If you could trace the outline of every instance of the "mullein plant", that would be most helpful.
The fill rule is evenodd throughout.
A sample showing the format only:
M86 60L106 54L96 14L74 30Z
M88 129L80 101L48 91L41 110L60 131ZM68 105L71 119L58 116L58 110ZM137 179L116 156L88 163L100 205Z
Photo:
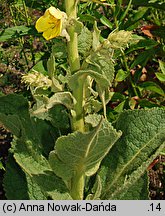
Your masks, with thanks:
M74 199L84 199L84 189L86 177L94 175L97 171L102 160L107 154L113 145L121 135L121 131L117 132L106 119L106 105L111 98L110 87L114 77L114 68L112 59L114 42L114 37L111 36L100 43L100 32L95 22L92 34L78 19L77 14L77 4L80 2L76 0L66 0L65 3L66 12L60 11L59 9L52 6L45 11L44 15L37 20L35 26L38 32L40 32L47 41L57 37L63 37L67 39L62 41L67 44L67 50L70 75L67 82L67 86L68 91L64 91L64 88L58 88L60 85L60 80L56 80L56 90L54 94L44 106L43 105L36 110L33 110L32 114L35 115L39 113L46 112L56 103L60 103L67 107L69 113L72 133L67 136L63 136L58 139L55 145L55 149L49 154L49 162L55 174L61 178L62 178L70 192L71 197ZM81 41L81 37L88 37L84 40L89 40L84 48L88 51L89 55L79 53L78 44L78 37ZM126 45L127 45L131 37L131 33L122 31L127 37L123 41L120 36L115 41L121 49L121 41ZM23 81L32 88L34 88L34 83L38 83L35 81L30 81L32 74L23 75ZM53 54L52 53L48 63L48 68L52 68L54 64ZM50 87L50 78L45 77L45 86ZM36 89L42 86L43 82L42 76L37 86L36 84ZM70 151L68 156L64 158L64 149ZM103 108L103 116L95 114ZM103 133L110 138L103 141L102 133ZM91 117L93 120L93 124L87 123ZM102 145L102 140L104 144L103 144L101 152L98 148ZM52 84L55 77L52 77ZM104 129L105 125L107 127L105 132ZM76 153L76 149L81 151ZM113 38L112 43L109 39ZM38 95L33 94L34 98ZM96 2L104 2L104 0ZM68 99L68 105L66 102Z
M22 81L30 88L34 100L29 112L27 100L23 96L13 95L1 97L0 104L0 119L3 123L14 135L14 140L12 144L12 152L15 160L8 164L5 180L5 190L9 199L16 199L16 194L10 190L12 182L20 182L26 177L25 188L18 188L22 191L18 198L27 199L73 199L77 200L88 199L148 199L146 170L148 166L164 147L165 112L160 109L124 111L112 125L107 119L107 103L111 100L113 93L109 90L114 80L114 53L122 53L132 39L132 33L127 31L114 31L106 38L101 38L101 33L95 21L92 32L80 22L77 16L78 0L65 0L65 12L51 6L36 22L36 28L46 40L54 40L51 54L47 62L47 70L44 74L34 69L23 77ZM15 162L23 169L23 174L13 166ZM15 173L16 181L11 181L11 173ZM102 4L106 2L102 0L97 2ZM59 63L64 61L63 66Z

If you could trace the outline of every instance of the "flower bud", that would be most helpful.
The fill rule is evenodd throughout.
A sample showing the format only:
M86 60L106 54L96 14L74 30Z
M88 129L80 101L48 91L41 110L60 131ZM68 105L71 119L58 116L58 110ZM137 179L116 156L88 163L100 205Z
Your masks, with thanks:
M34 71L34 72L26 74L22 76L22 82L24 82L27 86L32 87L46 89L48 89L50 86L51 88L52 82L47 76L45 76L42 74L36 71Z
M109 34L108 38L107 38L110 43L112 48L123 48L127 46L130 41L132 37L132 33L131 31L127 31L122 30L118 31L115 31Z

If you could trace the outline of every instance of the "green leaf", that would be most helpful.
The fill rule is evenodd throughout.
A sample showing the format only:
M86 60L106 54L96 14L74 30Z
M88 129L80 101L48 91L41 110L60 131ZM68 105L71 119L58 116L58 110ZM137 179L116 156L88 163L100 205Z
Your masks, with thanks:
M45 65L45 61L43 60L39 60L41 61L37 62L37 64L35 64L33 68L32 67L31 71L36 71L45 75L47 75L47 71Z
M39 200L43 199L42 200L46 199L45 195L43 194L41 190L36 183L33 182L30 176L24 173L15 161L11 154L8 157L8 159L6 167L6 171L5 176L3 182L6 195L7 199L14 200L29 200L29 199L33 200L37 199Z
M60 129L61 133L62 133L61 129L69 129L70 127L70 122L69 115L65 107L61 105L57 105L55 106L49 110L48 114L46 118L46 120L50 121L53 126L59 129Z
M16 131L16 136L18 130L15 130L15 126L17 126L20 132L18 137L15 138L12 144L12 151L14 152L14 156L15 160L26 174L27 187L29 188L29 196L33 195L33 199L44 199L43 193L44 194L52 195L53 198L57 197L58 200L62 196L60 188L60 182L54 182L55 185L54 190L51 184L51 191L44 191L44 187L41 187L47 179L47 173L52 171L46 158L42 154L44 149L42 145L45 139L45 144L50 141L52 142L51 132L51 128L49 128L49 133L46 134L48 139L43 138L45 135L43 131L45 127L45 132L48 132L48 128L41 120L39 121L35 119L30 117L28 110L28 102L23 96L15 95L2 96L0 102L0 112L8 118L8 116L16 115L19 121L15 122L15 118L9 118L13 121L9 129ZM39 180L32 177L37 175L38 176L42 176L43 182L39 184ZM18 179L22 177L18 174L16 177L18 182L23 181L23 185L25 185L24 179ZM16 168L10 168L15 170L12 171L17 172ZM67 197L69 197L68 193L66 191ZM54 177L54 181L55 180L59 179ZM0 119L4 123L4 119ZM12 127L14 124L14 130ZM61 183L63 186L64 187L63 183ZM65 193L66 189L63 193Z
M97 175L96 178L94 185L91 192L93 192L87 196L86 199L87 200L98 200L99 199L101 194L102 188L100 177L101 176Z
M127 102L125 100L123 101L117 105L114 109L115 112L119 113L123 111L125 103Z
M7 117L5 114L1 113L0 114L0 122L3 122L3 125L15 135L18 137L22 136L21 135L21 123L17 115L12 115L8 114Z
M22 126L28 127L27 126L25 122L26 119L29 118L28 109L28 104L26 100L25 100L23 96L13 95L12 94L10 95L0 97L0 122L2 122L6 128L8 128L12 133L18 137L20 137L22 132L21 131ZM24 119L24 116L28 117Z
M146 49L146 50L156 47L159 43L156 41L152 39L146 39L142 37L140 38L139 39L138 43L134 43L130 45L130 47L126 50L126 54L130 53L136 50L142 49ZM135 40L136 42L136 37ZM137 39L138 41L138 38Z
M162 82L165 82L165 74L161 73L157 73L159 72L155 73L156 77Z
M140 184L138 189L138 186L136 183L141 176L145 173L148 166L159 153L164 149L165 145L165 110L159 109L153 108L155 109L141 110L125 111L120 114L115 124L115 128L123 133L121 137L115 144L107 155L102 163L101 168L99 175L101 176L103 187L103 191L101 199L122 199L126 195L128 191L132 191L132 197L129 197L133 199L135 194L142 191ZM136 184L136 190L132 185ZM144 185L148 183L144 183Z
M55 175L54 174L52 171L47 171L43 174L33 175L32 178L40 187L46 194L54 200L72 200L71 195L70 197L69 192L65 185L60 178Z
M9 155L8 160L6 166L6 171L3 182L6 195L7 199L14 200L28 200L29 198L27 185L25 173L24 173L15 161L11 155Z
M154 36L159 37L162 39L165 39L165 30L163 25L161 26L160 26L156 29L152 30L151 32ZM160 25L162 24L157 24ZM161 22L160 20L159 22Z
M35 27L28 27L21 25L23 26L15 26L10 28L6 28L6 29L0 32L0 42L4 42L10 39L13 39L21 37L26 35L37 34L37 31L33 28Z
M162 2L162 0L158 0L155 2L151 2L151 0L144 0L146 1L142 0L133 0L132 4L136 6L142 6L151 7L162 10L165 10L165 3Z
M113 28L113 24L108 20L110 19L108 19L104 16L103 15L100 19L100 22L104 25L108 27L108 28L112 30Z
M74 31L79 34L79 32L80 34L83 28L84 27L82 22L81 22L76 19L72 19L71 22L73 22L74 27Z
M5 168L1 160L3 158L0 158L0 170L4 170L5 172Z
M78 50L80 54L85 55L90 49L92 45L92 33L85 27L84 27L81 32L78 36Z
M50 98L46 97L36 96L36 100L37 99L41 101L41 105L37 106L37 108L33 110L32 115L35 116L36 116L42 119L45 119L46 112L47 112L56 105L60 105L58 104L64 105L67 109L71 109L73 106L75 102L75 100L70 92L57 92L51 97Z
M146 90L149 90L157 93L158 94L162 95L163 97L165 94L165 93L161 87L157 84L155 82L147 81L145 82L144 82L138 86L140 86L140 87Z
M148 9L147 7L143 7L142 9L142 7L130 17L129 18L127 22L123 24L125 25L122 26L123 29L130 30L128 31L134 30L134 26L136 22L137 23L139 20L143 19L144 16L148 10Z
M99 40L100 38L100 33L101 31L97 28L97 24L95 21L94 25L93 38L93 42L92 46L94 51L96 51L98 48L100 44Z
M52 52L47 62L47 67L49 76L52 78L54 77L55 73L55 68L56 70L55 65L55 58Z
M153 49L149 49L139 54L135 59L131 65L131 68L133 68L138 65L140 64L141 66L145 66L147 64L148 60L152 58L156 51Z
M112 61L111 54L108 49L104 49L104 48L96 52L93 52L86 60L86 61L89 65L88 64L88 69L90 69L97 72L98 74L102 75L103 78L107 79L107 80L109 83L110 86L114 78L114 65ZM100 85L102 85L101 82L100 80Z
M147 172L143 175L133 184L129 188L127 192L122 194L120 198L120 200L148 200L149 198L149 190L148 177Z
M23 169L28 175L42 173L46 170L50 170L50 167L46 159L42 154L41 150L40 149L38 144L37 146L37 143L29 139L30 140L25 140L25 138L23 138L15 141L14 146L14 157L16 161ZM28 134L27 135L28 137Z
M96 119L97 126L91 131L86 133L76 132L70 134L66 136L62 136L57 139L55 146L55 150L51 152L49 158L49 162L55 174L60 177L65 181L69 181L73 178L75 173L84 174L82 175L90 176L96 173L102 160L116 141L121 135L121 133L116 131L111 125L110 123L103 119L98 125L98 119ZM94 116L90 117L94 119Z
M55 78L56 76L56 72L55 74L56 70L55 57L53 53L54 52L52 52L47 62L47 66L48 74L52 81L52 85L51 87L53 92L58 92L63 90L63 88L59 81Z
M160 106L146 99L141 99L143 100L139 100L139 104L141 108L143 108L147 107L148 108L158 107Z
M66 44L62 41L60 40L55 38L55 40L54 38L55 42L52 47L52 53L55 58L59 59L63 58L61 59L66 58L67 58L67 49Z
M79 14L79 16L80 20L84 22L88 22L92 24L94 24L94 23L96 19L95 17L89 14Z
M161 70L164 75L165 73L165 62L164 62L160 60L159 61L159 65Z
M109 83L106 77L105 76L98 73L92 70L80 70L70 77L69 81L68 85L69 84L70 89L73 89L71 90L78 88L77 80L80 79L84 79L84 83L87 78L87 76L91 76L96 82L97 83L99 83L103 88L107 88L109 85Z
M120 71L119 69L116 75L115 79L117 82L121 82L126 79L129 75L125 70L124 72L121 68Z

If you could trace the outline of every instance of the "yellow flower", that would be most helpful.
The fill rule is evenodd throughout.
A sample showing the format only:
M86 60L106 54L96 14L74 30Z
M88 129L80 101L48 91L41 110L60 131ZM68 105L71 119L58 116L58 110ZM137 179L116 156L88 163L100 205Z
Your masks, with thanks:
M63 25L65 22L67 18L67 16L65 12L60 11L60 10L55 8L55 7L52 6L46 10L43 16L42 16L36 21L36 25L35 26L38 32L43 32L43 37L47 40L49 40L56 37L61 35L64 25Z

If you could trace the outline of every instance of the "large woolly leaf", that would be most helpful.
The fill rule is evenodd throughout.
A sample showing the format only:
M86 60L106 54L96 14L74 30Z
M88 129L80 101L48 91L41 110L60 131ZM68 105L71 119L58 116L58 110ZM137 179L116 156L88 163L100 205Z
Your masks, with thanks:
M21 200L36 199L47 199L47 198L38 185L33 181L32 177L27 174L25 174L17 164L11 154L8 157L5 176L3 182L4 182L4 186L5 192L7 199Z
M69 109L73 107L73 105L75 102L73 97L71 93L69 92L59 92L55 93L52 97L49 98L47 97L42 97L38 96L37 98L37 96L35 97L39 100L38 101L40 100L40 104L42 104L36 108L32 113L35 117L35 114L37 117L41 116L47 112L53 107L56 105L61 104L65 106L65 107Z
M3 182L4 186L5 192L7 199L24 200L30 199L29 198L29 197L27 185L26 178L25 174L21 169L15 162L15 161L11 155L10 156L9 154L8 159L6 166L6 171Z
M1 97L0 104L0 114L1 112L0 118L1 122L13 132L15 132L16 137L12 143L12 147L14 154L15 161L16 161L25 173L25 175L21 174L22 176L26 175L27 187L30 191L27 195L31 198L30 194L33 194L33 199L45 199L40 195L46 194L56 199L60 199L60 197L64 197L64 194L66 194L66 199L69 195L65 186L61 181L61 184L57 177L54 177L54 182L55 186L48 189L48 192L43 186L47 179L47 173L52 171L47 160L42 154L43 152L43 141L46 146L48 141L52 142L51 132L47 133L47 139L44 138L45 134L44 133L44 128L46 133L49 127L50 132L52 131L49 125L44 124L44 121L38 120L31 118L28 112L28 102L24 97L16 95L9 95L7 96ZM16 175L16 182L22 182L19 178L20 176ZM17 169L15 168L11 168L12 172L16 171L17 175ZM37 176L42 176L42 180L38 180ZM61 195L61 187L64 189ZM24 186L26 182L22 179ZM8 124L8 120L11 120L10 124ZM14 121L16 120L15 115L19 121ZM32 189L36 187L36 191ZM15 116L12 118L10 117Z
M109 50L110 49L103 48L95 52L91 53L91 54L86 60L86 61L89 65L88 64L88 69L95 71L103 77L107 79L109 83L110 86L114 78L114 65L112 61L112 56Z
M78 49L79 53L80 53L84 55L89 51L92 45L92 33L85 27L84 27L81 32L78 36Z
M110 123L105 120L101 120L99 124L91 131L86 133L76 132L72 133L67 136L61 136L57 141L55 146L55 150L50 153L49 161L52 168L56 175L62 178L66 181L69 181L73 177L75 173L79 173L88 176L92 175L97 171L102 160L116 141L120 137L121 133L116 131L111 125Z
M42 171L41 167L43 166L43 170L49 167L47 163L45 158L42 156L41 151L42 151L41 146L41 141L42 137L37 133L37 129L34 120L30 118L30 116L28 112L28 103L26 99L22 96L14 95L15 94L1 97L0 102L0 121L10 130L12 131L17 138L13 144L14 152L14 156L16 160L27 172L34 173ZM33 166L29 166L30 163Z
M137 193L141 191L141 184L139 184L139 189L136 183L141 176L145 173L147 167L153 160L162 150L165 146L165 110L161 109L151 109L145 110L124 111L119 117L115 124L115 128L123 132L122 136L113 147L108 154L102 164L102 167L100 172L100 176L102 176L102 182L104 186L103 192L101 198L104 199L121 199L127 196L127 192L132 192L132 199L137 198ZM137 187L132 187L135 183Z
M108 87L109 85L109 83L107 77L105 77L105 76L98 73L93 70L80 70L70 77L69 82L69 86L73 91L73 89L77 89L78 88L78 84L77 80L80 79L82 80L83 79L85 83L85 79L86 80L88 76L90 76L97 82L95 83L99 83L104 89Z
M149 196L149 187L148 176L146 172L145 173L145 174L140 177L135 183L130 186L129 187L129 188L126 193L121 193L120 200L148 200Z
M43 174L33 175L32 178L40 187L46 194L54 200L70 200L72 199L66 186L61 179L62 178L57 177L52 171L47 171Z
M25 172L28 178L28 184L29 186L29 182L32 186L30 187L35 187L35 183L37 186L38 190L40 190L45 194L53 199L57 200L62 199L71 199L71 198L67 189L64 183L56 176L54 174L51 170L49 166L48 161L41 155L40 154L39 150L35 148L35 146L32 142L28 141L28 143L24 143L19 140L18 140L15 148L15 152L14 156L17 162L22 168ZM41 199L36 195L35 190L33 196L37 197L35 198L37 199ZM19 145L22 143L24 145Z

